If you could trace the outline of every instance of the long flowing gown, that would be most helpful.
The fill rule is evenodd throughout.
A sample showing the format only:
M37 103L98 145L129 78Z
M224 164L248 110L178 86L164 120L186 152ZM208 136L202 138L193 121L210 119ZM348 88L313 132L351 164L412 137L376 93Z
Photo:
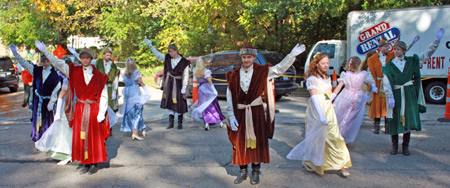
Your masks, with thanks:
M47 153L51 158L59 160L63 160L67 159L71 157L72 149L72 129L69 125L68 121L64 112L62 108L62 110L56 111L56 113L60 113L61 118L53 122L51 125L38 141L35 142L35 147L39 150ZM67 90L68 86L68 82L66 78L64 80L62 88L63 89ZM65 105L65 97L62 101Z
M143 94L141 93L139 84L138 83L138 79L142 77L139 70L135 70L133 74L129 78L125 75L123 75L123 80L126 86L123 90L124 99L124 103L120 111L121 114L125 114L123 116L121 128L120 130L123 132L132 132L133 129L142 130L146 128L146 126L144 122L142 113L143 109L143 105L147 102L150 97L150 93Z
M312 76L307 79L307 90L316 89L321 108L324 115L328 122L327 126L320 123L320 119L310 97L306 113L306 130L305 139L294 147L287 156L288 159L295 160L301 160L318 174L323 175L325 170L339 170L339 169L351 167L350 155L344 140L340 134L334 109L330 100L332 87L330 78L326 79L323 79Z
M198 90L198 100L192 105L194 109L192 110L191 117L198 121L204 121L205 123L214 124L222 122L226 117L222 113L217 97L214 93L206 78L211 77L211 71L206 69L205 68L205 73L203 78L197 78L197 80L199 85Z
M341 78L337 81L343 81L345 86L341 93L337 96L333 105L336 114L340 132L346 143L350 143L354 141L359 131L361 124L363 120L365 108L365 104L367 100L367 96L362 88L364 83L369 83L366 71L363 71L356 73L348 71L341 73Z

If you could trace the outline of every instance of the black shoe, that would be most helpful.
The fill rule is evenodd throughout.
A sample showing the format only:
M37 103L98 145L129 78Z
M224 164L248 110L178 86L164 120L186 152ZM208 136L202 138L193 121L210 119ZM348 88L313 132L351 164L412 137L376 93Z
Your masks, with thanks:
M80 163L77 167L76 169L78 170L82 168L84 165Z
M392 145L392 149L390 153L392 155L396 155L398 152L398 135L391 135Z
M379 134L380 128L380 119L378 118L377 117L374 121L374 128L373 133L375 134Z
M25 104L20 105L24 108L28 105L26 104Z
M98 170L97 166L98 165L95 164L91 165L91 166L88 171L89 176L90 175L95 174Z
M88 172L91 166L90 164L87 164L83 165L83 166L79 172L80 174L84 174Z
M182 129L183 115L178 115L178 124L177 129Z
M234 180L234 184L238 184L247 179L248 174L248 170L246 169L241 169L240 171L240 175Z
M249 182L253 185L255 185L259 183L260 179L259 180L260 170L252 170L251 182Z
M390 154L392 155L396 155L398 152L398 146L393 146L391 151Z
M169 115L169 126L165 129L170 129L174 127L174 115Z
M402 150L403 154L407 156L410 155L409 149L408 146L402 146Z

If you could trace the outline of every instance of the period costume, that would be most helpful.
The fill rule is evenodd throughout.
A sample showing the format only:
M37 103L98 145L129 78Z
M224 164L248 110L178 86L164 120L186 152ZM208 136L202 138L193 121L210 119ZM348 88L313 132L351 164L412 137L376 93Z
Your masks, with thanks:
M227 103L228 115L227 126L228 136L233 148L232 161L232 165L240 165L240 174L234 182L235 184L240 183L247 178L247 165L251 163L252 167L251 184L259 184L260 163L270 163L269 148L269 139L273 138L274 130L274 113L275 111L274 94L271 80L280 76L294 63L295 57L304 51L304 46L297 45L281 62L274 66L269 64L261 65L253 62L249 67L245 68L242 65L232 71L228 71L226 75L228 85L227 94ZM240 56L247 55L257 56L257 50L252 47L243 47L240 52ZM267 103L265 111L263 103ZM264 94L264 101L262 97Z
M58 74L51 66L46 67L34 65L28 62L20 56L17 52L13 52L16 58L22 67L33 75L33 82L32 86L33 90L32 111L33 111L32 118L32 130L31 135L33 142L39 140L44 133L49 127L53 122L53 106L57 99L57 95L61 87L61 82L62 78ZM48 59L45 56L41 56L41 61Z
M118 100L117 96L118 92L118 78L120 71L117 67L115 63L111 61L105 62L104 59L98 59L95 65L97 69L98 70L102 73L109 76L109 78L106 85L107 86L108 96L108 105L113 111L117 111L118 109ZM112 95L113 96L114 94L115 98L113 99Z
M30 100L30 94L33 80L33 76L27 71L26 70L22 70L21 72L24 88L24 100L22 106L24 107L28 105Z
M306 128L305 139L302 141L291 150L287 156L288 159L295 160L302 160L303 164L309 167L319 175L323 175L325 170L339 170L343 168L348 168L352 166L350 155L344 140L340 133L337 118L332 103L330 100L332 87L330 78L324 79L311 76L307 78L307 89L309 90L313 89L317 91L316 95L320 104L320 109L316 109L310 97L306 113L305 124ZM318 114L318 110L322 111L329 125L322 125Z
M356 72L347 71L342 73L341 73L338 82L344 82L345 87L342 91L336 98L333 104L337 118L339 129L341 135L344 139L346 143L350 143L354 141L358 133L364 117L365 106L368 96L363 90L363 84L369 84L368 76L366 71Z
M169 129L174 127L174 116L178 114L178 129L182 129L183 114L188 111L187 102L182 91L186 91L187 86L189 77L189 68L190 62L180 54L178 58L173 58L168 54L164 55L159 52L155 47L151 46L150 47L156 58L160 60L164 60L164 78L163 93L160 108L169 110L169 125L167 128Z
M55 113L55 120L52 124L43 135L36 143L35 141L35 147L39 150L45 152L54 159L59 160L64 160L71 159L72 147L72 128L69 127L68 121L64 112L65 98L59 98L57 102L57 107ZM68 79L64 77L63 84L61 90L68 90ZM59 116L59 118L56 117Z
M404 155L409 155L409 146L411 130L421 131L421 125L419 112L422 113L426 112L426 108L421 83L421 77L420 68L423 62L427 60L436 50L440 40L435 40L428 48L427 50L419 55L415 54L412 56L394 57L382 70L384 75L383 79L384 89L386 92L386 96L389 100L390 106L395 106L388 108L387 117L388 124L386 128L386 133L391 135L392 145L392 149L391 154L397 154L398 146L398 134L403 134L402 150ZM400 40L393 45L405 50L406 52L407 47L405 43Z
M135 70L133 74L132 73L129 79L124 73L122 76L125 84L125 88L123 89L124 103L121 107L120 112L123 116L121 128L120 130L123 132L131 132L135 129L141 131L147 128L144 122L142 113L144 104L147 102L150 97L150 94L147 89L146 93L144 94L141 93L139 84L137 80L142 77L139 70Z
M217 95L214 93L215 89L214 90L214 85L209 85L207 78L211 76L211 70L205 69L204 73L204 77L200 78L197 78L198 84L198 100L192 105L194 108L191 113L191 117L198 121L203 121L204 123L213 124L221 123L226 117L222 113L219 103L217 99Z

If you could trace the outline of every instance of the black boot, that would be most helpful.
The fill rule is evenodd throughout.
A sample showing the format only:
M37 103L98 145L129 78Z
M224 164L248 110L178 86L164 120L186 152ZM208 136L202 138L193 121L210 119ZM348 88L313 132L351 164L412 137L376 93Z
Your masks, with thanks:
M392 152L391 150L390 154L395 155L398 153L398 135L391 135L392 145Z
M402 149L403 154L407 156L410 155L409 148L408 150L410 139L411 132L410 134L410 132L408 133L403 134L403 138Z
M243 165L241 166L240 167L240 175L234 180L234 184L238 184L247 179L248 174L247 165Z
M178 115L178 125L177 129L182 129L183 117L182 113L181 115Z
M375 134L379 134L380 126L380 118L374 118L374 129L373 133Z
M90 175L94 174L98 171L97 164L92 164L88 171L89 176Z
M260 170L260 164L256 164L252 163L252 171L251 182L249 182L253 185L255 185L259 183L260 179L259 180Z
M174 127L174 115L169 115L169 126L165 129L170 129Z
M80 171L79 172L80 174L84 174L88 172L91 166L90 164L84 164Z

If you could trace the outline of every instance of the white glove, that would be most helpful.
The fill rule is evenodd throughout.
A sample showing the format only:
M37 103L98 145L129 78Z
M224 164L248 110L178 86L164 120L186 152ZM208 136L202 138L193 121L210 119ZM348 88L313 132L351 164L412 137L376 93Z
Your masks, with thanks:
M420 38L420 36L418 35L416 35L411 42L410 46L411 45L414 45Z
M292 49L290 54L294 56L295 57L299 55L304 52L306 48L305 49L305 45L301 44L303 45L296 44L296 46Z
M216 97L217 95L218 97L218 93L214 85L210 85L211 89Z
M49 102L47 106L48 111L53 111L53 104L52 106Z
M441 39L443 36L445 32L443 28L440 28L439 31L437 31L435 38L435 40L441 40Z
M378 88L376 86L372 86L372 92L374 93L378 93Z
M312 97L311 95L311 100L314 106L319 117L320 121L322 125L328 125L328 122L324 115L322 111L322 109L320 105L320 101L319 103L318 97L317 95L313 95Z
M144 40L149 47L151 48L152 46L152 42L151 44L150 40L148 40L147 38L145 39Z
M57 105L55 114L54 119L54 121L61 119L61 113L62 107L64 104L62 99L60 98L58 98L57 101Z
M186 86L183 86L181 90L181 94L186 94Z
M81 62L81 60L78 53L77 53L75 48L71 47L67 47L68 50Z
M10 48L12 52L14 55L18 54L17 48L14 44L10 44Z
M150 91L149 91L148 87L144 86L142 87L145 93L145 94L150 95Z
M369 104L371 102L370 93L371 92L367 92L366 97L366 103Z
M116 97L116 93L112 93L111 99L114 100L116 100L117 96Z
M332 101L336 98L337 94L333 93L332 92L332 97L331 95L330 101Z
M239 126L239 125L235 117L232 117L230 120L230 127L232 130L233 131L237 131Z
M105 113L99 113L97 117L97 122L101 123L101 122L105 120Z
M391 98L389 98L388 104L390 108L394 108L395 106L395 100L392 96Z
M35 41L35 45L41 52L45 52L46 51L46 47L45 43L42 42L38 40Z

